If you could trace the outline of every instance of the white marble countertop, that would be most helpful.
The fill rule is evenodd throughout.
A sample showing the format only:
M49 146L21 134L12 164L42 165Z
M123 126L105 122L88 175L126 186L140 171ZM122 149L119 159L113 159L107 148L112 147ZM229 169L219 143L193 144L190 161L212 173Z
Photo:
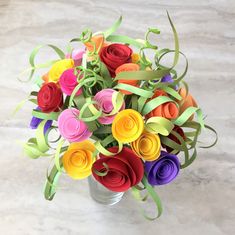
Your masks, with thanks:
M0 119L0 146L1 150L0 165L0 234L9 235L27 234L31 235L38 234L58 235L77 234L100 234L107 235L132 234L139 235L146 234L171 235L210 235L235 234L235 153L234 149L235 141L235 110L234 106L235 96L235 80L234 76L235 62L235 0L187 0L174 0L170 1L162 0L134 0L100 1L85 0L0 0ZM199 150L198 158L192 166L182 171L177 179L171 184L157 189L164 206L164 213L159 220L152 222L146 221L139 213L137 204L128 192L120 203L112 207L104 207L92 201L89 197L87 181L73 181L66 177L62 179L58 193L52 203L44 200L42 192L47 167L49 163L48 159L31 160L23 156L21 148L15 140L25 141L32 133L28 128L28 123L30 119L30 105L25 106L22 111L14 117L10 117L11 112L19 101L25 98L31 88L30 84L19 83L16 77L27 65L28 56L33 47L39 44L53 43L63 48L68 40L79 35L82 30L88 26L95 30L103 30L110 26L121 13L125 17L119 32L137 38L143 36L148 26L155 26L161 29L162 33L158 40L160 46L173 46L173 40L166 14L165 9L169 11L179 33L181 49L188 57L190 66L187 77L191 92L196 98L207 116L207 121L219 131L219 142L215 148L206 150ZM51 56L47 52L40 57Z

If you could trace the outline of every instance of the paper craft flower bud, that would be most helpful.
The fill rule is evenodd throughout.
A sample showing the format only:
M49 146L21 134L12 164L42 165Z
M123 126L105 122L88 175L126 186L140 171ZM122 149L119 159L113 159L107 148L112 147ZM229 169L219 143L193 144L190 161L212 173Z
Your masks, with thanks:
M62 59L64 60L60 60L54 63L51 68L48 74L48 81L46 82L58 82L59 79L63 72L66 70L74 67L74 61L71 59Z
M43 85L40 89L37 96L37 101L38 105L42 112L48 113L51 112L55 112L59 111L59 108L62 107L63 103L63 95L61 89L55 83L51 82Z
M136 185L142 180L144 172L144 168L141 159L137 157L135 153L130 149L128 147L124 147L121 152L113 156L105 156L100 153L100 158L93 164L92 169L92 173L96 180L104 186L110 190L117 192L121 192L126 191L131 187ZM107 149L111 152L117 152L119 148L115 147ZM103 176L99 176L96 172L100 172L102 173L107 172L107 174ZM107 165L108 169L105 167Z
M138 53L133 53L131 57L132 61L132 63L138 63L140 59L140 57Z
M67 69L69 70L65 70L60 77L59 82L61 89L66 95L71 95L74 89L78 84L77 82L77 78L75 74L74 73L74 69ZM80 95L82 93L82 89L81 88L77 91L76 95Z
M162 76L161 82L166 83L173 83L174 81L171 75L169 74L165 75L163 78ZM178 87L179 86L174 86L174 90L175 88L177 91Z
M176 104L172 102L167 102L157 107L150 112L147 116L148 118L152 117L157 116L163 117L169 119L174 119L178 117L179 113L179 112L178 108ZM153 99L160 96L167 96L167 95L164 91L160 90L156 90L154 96L151 98Z
M62 136L70 142L80 142L85 140L89 138L92 134L88 129L87 125L82 121L78 119L79 114L79 110L78 110L74 108L70 108L72 109L67 109L63 111L60 115L58 119L58 127L60 132Z
M132 63L127 63L125 64L124 64L118 67L115 71L116 75L121 72L132 71L139 71L140 67L138 64ZM122 80L118 80L118 83L126 84L138 87L138 80L130 80L120 79ZM121 93L122 91L122 93L127 95L132 94L131 92L123 90L120 90Z
M178 158L176 155L170 154L164 151L161 151L161 153L160 158L154 161L148 162L150 161L145 162L145 172L146 172L149 184L154 185L163 185L171 182L178 175L180 168L180 163Z
M171 76L172 75L168 74L164 76L163 76L161 80L161 82L169 82L170 83L174 82L174 81Z
M177 132L185 141L186 139L186 137L182 128L176 125L175 125L173 129L173 131ZM181 144L177 137L171 133L169 134L171 135L166 136L173 141L178 144ZM166 150L169 154L172 151L174 150L170 147L168 146L165 146L163 143L162 145L165 149L166 147ZM178 154L177 152L176 154Z
M91 42L86 42L85 45L88 51L93 52L94 50L94 48L97 52L99 50L103 47L104 41L104 36L102 35L98 35L94 36L91 38ZM95 48L94 47L95 45Z
M157 159L160 156L161 144L159 135L147 132L143 132L139 138L130 144L132 149L137 155L138 156L142 158L146 161L153 161Z
M118 91L116 91L112 89L104 89L100 91L94 96L94 101L95 101L99 104L96 106L101 109L104 115L106 115L110 114L113 110L114 109L112 101L112 98L113 94ZM102 124L111 124L113 121L116 114L116 113L113 115L107 116L103 116L98 119L98 121ZM121 110L123 110L125 107L125 105L124 102L120 109Z
M103 47L100 53L100 58L102 62L106 65L108 70L109 70L111 76L114 77L115 77L115 71L120 65L131 62L132 49L127 46L122 44L115 43L104 47Z
M66 172L71 178L76 179L82 179L88 177L92 173L91 171L92 165L95 160L95 157L93 157L93 152L95 151L95 147L93 143L87 140L86 141L75 143L70 144L68 149L64 154L62 158L63 166Z
M191 94L187 94L185 88L180 88L179 91L180 96L181 94L182 100L178 103L180 103L180 114L182 114L187 108L192 107L198 107L197 104L195 100ZM194 116L193 114L189 119L190 120L192 120Z
M80 66L82 63L83 53L84 55L85 51L84 49L74 49L72 52L71 57L74 61L74 66Z
M30 128L33 129L38 129L36 128L40 125L39 124L44 120L33 116L30 123ZM51 120L47 120L44 127L44 135L51 126L53 121ZM37 106L36 110L40 110L39 106L38 108Z
M139 138L139 137L142 133L144 129L144 122L142 116L137 111L130 109L127 109L120 111L115 117L112 124L112 131L113 137L117 140L122 143L129 143L134 141Z

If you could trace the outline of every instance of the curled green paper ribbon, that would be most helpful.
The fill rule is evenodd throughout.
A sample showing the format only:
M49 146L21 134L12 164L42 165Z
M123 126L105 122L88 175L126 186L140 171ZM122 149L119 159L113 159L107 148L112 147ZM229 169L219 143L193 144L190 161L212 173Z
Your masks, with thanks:
M204 126L204 122L202 112L200 108L196 107L188 107L177 119L173 121L175 125L181 126L188 121L188 120L195 112L197 115L198 121L202 128L206 127Z
M32 112L32 116L45 120L57 120L59 115L60 115L60 112L54 112L48 113L44 113L39 110L33 110Z
M49 44L45 45L40 45L33 49L33 50L30 55L29 60L29 64L30 62L31 67L27 69L20 74L20 76L24 75L26 72L30 72L30 76L29 77L26 81L21 80L19 81L26 82L27 82L31 80L36 70L37 69L50 67L52 65L59 60L54 60L46 62L46 63L35 65L35 59L37 55L41 48L46 47L48 47L54 50L54 52L58 55L60 59L64 59L65 57L65 55L63 51L57 47L53 45Z
M52 155L47 153L48 149L49 151L49 146L47 142L46 136L44 134L44 127L46 123L46 120L45 120L41 122L37 128L36 133L36 138L33 138L29 139L29 141L23 145L23 149L25 154L29 157L33 159L35 159L41 157L47 157Z
M59 178L61 174L61 171L59 171L57 166L55 164L49 174L47 172L47 178L44 189L44 196L46 200L53 200L54 197L56 193L57 185ZM62 161L61 159L60 161L60 168L62 169L63 166Z
M147 194L143 196L141 194L141 190L140 190L135 186L131 188L132 194L137 201L141 202L145 202L148 198L148 194Z
M144 105L144 107L142 111L142 115L144 116L151 112L152 111L159 106L163 104L168 102L172 102L176 104L177 107L178 105L174 100L169 97L164 96L160 96L158 97L157 97L153 99L152 99Z
M126 91L128 91L139 96L146 97L144 98L149 98L153 96L153 93L150 91L145 90L134 86L128 84L124 84L120 83L121 84L117 84L114 88L115 89L122 89Z
M160 134L164 136L168 136L171 132L174 127L174 124L172 122L165 118L161 117L152 117L148 119L145 124L145 129L151 133Z
M153 200L153 202L154 202L156 206L157 214L155 217L152 217L148 216L143 210L143 215L146 219L150 220L154 220L160 217L162 213L162 204L160 198L157 194L152 186L148 183L147 178L144 174L144 178L143 176L142 182L146 189L149 195Z
M121 24L122 22L122 16L120 16L118 20L108 29L106 31L105 30L103 34L105 38L106 38L113 34L118 28Z
M96 141L94 144L96 148L97 151L102 154L106 156L113 156L120 152L121 152L122 148L123 148L123 144L119 142L118 143L118 152L116 153L111 152L106 149L105 147L111 143L116 142L117 142L112 135L107 136L103 141Z

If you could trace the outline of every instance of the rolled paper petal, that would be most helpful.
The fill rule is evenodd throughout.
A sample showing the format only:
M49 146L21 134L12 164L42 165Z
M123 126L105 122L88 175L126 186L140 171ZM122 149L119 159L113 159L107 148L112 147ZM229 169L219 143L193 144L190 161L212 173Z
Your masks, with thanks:
M30 124L30 128L33 129L38 129L36 128L40 125L39 124L44 120L36 117L32 117ZM44 134L46 133L51 126L53 121L52 120L48 120L45 124L44 129Z
M72 52L71 58L74 60L74 65L76 66L80 66L82 63L82 59L85 52L85 50L83 49L74 49Z
M138 63L140 59L140 58L139 54L135 53L133 53L131 57L132 61L132 63Z
M156 116L163 117L169 119L174 119L178 117L179 115L179 110L175 103L171 102L167 102L157 107L150 112L147 116L147 118L153 117ZM153 99L160 96L168 96L166 92L162 90L156 90L153 97L151 98Z
M171 76L172 75L169 74L165 75L163 78L162 76L161 82L172 82L170 83L174 82L174 81Z
M161 82L167 82L172 83L175 81L171 78L173 77L169 74L165 75L163 78L162 76ZM178 88L178 86L175 86L176 91Z
M102 35L97 35L95 37L94 35L91 39L91 42L89 42L85 43L85 45L88 51L93 52L94 50L95 49L96 51L100 50L103 46L104 42L104 36ZM94 47L95 44L95 48Z
M186 137L182 128L176 125L175 125L173 129L173 131L177 132L185 141L186 139ZM176 136L171 133L167 136L167 137L178 144L182 144L181 143ZM165 150L169 153L173 151L173 149L171 147L167 146L166 147L163 143L162 147L167 149ZM180 153L178 152L179 153L174 153L176 154Z
M148 181L151 185L163 185L169 183L173 180L175 179L179 172L180 168L180 164L179 160L177 156L173 154L170 154L164 151L161 151L161 153L160 158L154 161L147 161L143 164L145 164L145 171L147 175Z
M42 121L42 119L38 118L33 116L30 122L30 128L32 129L36 129L38 126ZM35 110L42 110L38 107L37 106Z
M139 71L140 67L138 64L132 63L128 63L124 64L118 67L115 71L115 73L116 75L121 72L130 71ZM138 87L138 80L129 80L121 79L123 80L118 80L118 83L121 83L130 85ZM122 91L122 93L127 95L132 94L131 92L123 90L120 90L121 93Z
M107 156L100 154L100 158L93 164L92 169L92 173L96 180L104 186L110 190L117 192L121 192L126 191L131 187L136 185L142 180L144 173L144 168L141 159L137 157L135 153L130 149L128 147L124 147L121 152L116 154L113 156ZM109 151L114 153L118 151L118 147L113 147L108 149ZM106 176L100 176L96 173L97 171L102 173L107 172ZM109 169L105 168L105 163L108 168Z
M49 73L47 73L42 76L42 80L46 83L50 82L49 81Z
M183 100L179 101L180 107L179 114L182 114L187 108L192 107L198 107L198 106L195 100L192 95L188 93L188 95L185 88L180 88L179 91L179 93L182 98L182 99ZM194 116L193 114L189 119L190 120L192 120Z
M118 91L116 91L112 89L104 89L100 91L94 96L94 102L95 100L98 104L98 108L100 108L104 114L110 114L113 110L114 109L112 101L112 98L113 94ZM113 121L116 114L115 115L105 116L100 117L98 120L101 124L111 124ZM125 104L124 102L120 109L121 110L123 110L125 108Z
M71 69L65 70L60 77L59 82L61 89L66 95L71 95L74 89L78 84L77 82L77 78L75 74L74 75L74 70L73 68ZM82 93L82 89L81 88L77 91L76 95L80 95Z
M59 115L58 120L58 127L60 132L62 136L70 142L80 142L85 140L89 138L92 134L88 129L87 125L82 121L78 119L79 112L80 111L74 108L70 108L72 109L67 109L65 110Z
M127 109L120 111L115 117L112 124L112 131L113 137L117 140L122 143L129 143L134 141L139 138L139 137L142 133L144 129L144 122L142 116L137 111L130 109Z
M82 179L87 177L91 175L91 171L92 165L96 159L93 155L95 148L94 144L88 140L85 141L77 143L73 143L69 145L68 149L64 154L62 158L63 166L66 172L71 178L76 179Z
M64 60L60 60L53 64L48 74L48 82L56 82L54 83L58 82L59 79L63 72L66 70L74 67L74 60L72 59L62 59Z
M63 95L61 90L56 83L50 82L45 84L40 88L40 89L37 96L37 100L38 106L39 106L41 111L46 113L53 112L57 112L62 107L63 103Z
M161 144L159 135L151 133L144 131L138 139L131 143L131 147L132 149L136 154L138 156L146 161L153 161L157 159L160 155L161 148Z
M111 76L114 77L115 77L115 71L120 65L131 62L132 49L125 45L117 43L114 43L102 48L100 54L100 58L102 62L106 65L108 70L109 70Z

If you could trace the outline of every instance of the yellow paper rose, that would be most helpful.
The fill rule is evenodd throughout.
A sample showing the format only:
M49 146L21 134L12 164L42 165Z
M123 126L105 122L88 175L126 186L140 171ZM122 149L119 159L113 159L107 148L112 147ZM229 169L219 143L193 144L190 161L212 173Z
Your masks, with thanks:
M82 179L87 177L92 174L91 173L91 169L92 165L96 159L93 156L93 152L95 151L95 147L93 143L87 140L82 142L77 142L71 143L68 149L63 156L62 161L63 161L63 165L66 172L71 178L76 179Z
M112 124L112 133L115 139L122 143L127 143L135 141L142 133L144 128L144 122L142 116L137 111L130 109L125 109L127 110L123 110L116 115Z
M140 58L139 54L135 53L134 53L131 55L132 63L138 63L140 59Z
M140 157L147 161L153 161L157 159L160 156L161 144L159 135L151 133L145 131L145 132L142 133L140 137L133 142L131 143L131 147L134 152Z
M71 59L62 59L64 60L60 60L53 64L48 74L48 82L58 82L59 79L63 72L66 70L74 67L74 61Z

